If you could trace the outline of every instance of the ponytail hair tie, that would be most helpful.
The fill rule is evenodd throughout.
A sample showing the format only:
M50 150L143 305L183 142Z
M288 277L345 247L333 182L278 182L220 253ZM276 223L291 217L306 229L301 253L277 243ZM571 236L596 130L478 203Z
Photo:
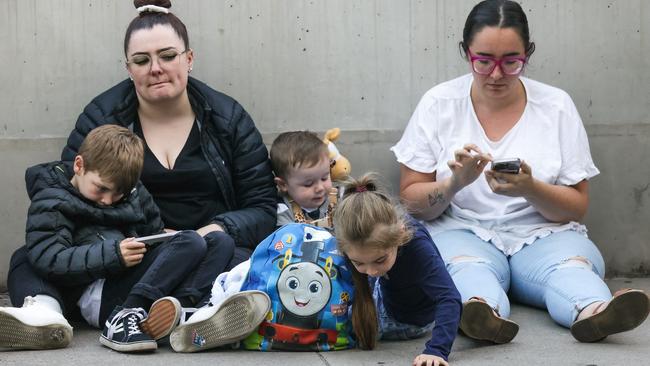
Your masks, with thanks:
M169 9L160 6L152 5L146 5L136 8L136 9L140 15L144 12L151 12L168 14L169 13Z
M368 188L364 185L360 185L362 186L358 186L355 188L355 192L358 193L367 192L368 190Z

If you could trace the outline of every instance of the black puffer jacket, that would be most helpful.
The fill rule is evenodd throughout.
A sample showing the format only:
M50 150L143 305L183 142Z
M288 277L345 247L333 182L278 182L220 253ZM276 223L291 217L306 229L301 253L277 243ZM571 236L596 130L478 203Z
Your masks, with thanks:
M96 279L119 273L126 268L120 254L119 243L126 237L135 237L155 234L162 231L163 225L158 209L150 195L140 182L132 192L110 207L101 207L86 199L73 187L70 181L74 173L70 162L51 162L37 165L27 169L25 176L27 190L31 201L28 213L26 228L26 241L29 260L33 267L40 275L58 285L73 286L89 283Z
M212 89L196 79L190 78L187 89L191 105L201 128L201 145L203 153L215 176L215 181L223 195L225 211L216 213L213 221L223 227L228 234L234 239L237 246L253 248L275 229L276 215L276 191L267 150L252 120L239 103L230 97ZM62 154L62 160L72 160L86 135L94 128L102 124L113 123L131 128L138 119L138 101L133 83L129 80L125 80L97 97L87 106L79 117Z

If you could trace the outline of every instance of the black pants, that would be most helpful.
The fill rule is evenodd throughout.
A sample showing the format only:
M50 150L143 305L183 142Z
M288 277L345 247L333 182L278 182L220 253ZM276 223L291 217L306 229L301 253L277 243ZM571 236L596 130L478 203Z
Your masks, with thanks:
M234 242L230 236L221 232L210 233L203 238L193 231L182 231L167 242L150 249L145 255L141 263L119 274L107 276L103 288L99 324L103 324L116 305L122 304L131 293L154 301L159 298L169 295L179 298L191 299L195 304L209 296L213 280L226 268L233 258ZM26 248L22 247L12 255L8 280L8 284L11 301L14 306L22 306L25 297L41 294L48 295L58 300L67 316L77 313L76 303L86 286L72 288L55 285L39 276L28 261Z
M225 271L229 271L236 266L241 263L251 258L252 253L252 249L241 247L235 247L233 256L228 265L226 266Z

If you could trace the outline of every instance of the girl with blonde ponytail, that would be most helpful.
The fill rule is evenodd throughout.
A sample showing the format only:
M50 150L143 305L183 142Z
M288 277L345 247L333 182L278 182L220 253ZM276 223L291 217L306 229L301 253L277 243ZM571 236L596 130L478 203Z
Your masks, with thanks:
M461 309L460 296L449 275L435 245L425 228L419 223L403 213L380 186L375 174L367 174L357 180L350 179L345 186L343 197L334 214L334 225L339 249L347 258L352 270L355 288L355 302L352 309L352 322L359 346L365 349L373 349L378 339L413 339L431 332L431 337L426 343L423 352L414 358L413 365L448 365L447 359L457 332Z

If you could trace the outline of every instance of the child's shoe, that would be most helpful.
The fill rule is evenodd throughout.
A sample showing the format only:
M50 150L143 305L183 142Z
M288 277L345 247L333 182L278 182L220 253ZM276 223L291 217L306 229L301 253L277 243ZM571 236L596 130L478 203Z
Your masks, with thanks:
M576 321L572 325L570 329L572 334L575 339L581 342L594 342L599 341L605 338L609 335L631 330L643 323L648 316L650 309L650 300L644 291L639 290L629 289L623 289L616 292L613 297L609 302L599 304L591 315Z
M140 322L140 328L153 339L157 341L162 339L169 335L178 324L181 314L181 307L180 303L176 298L168 296L159 299L154 302L149 310L147 318Z
M72 328L63 315L37 303L31 296L25 298L23 306L19 308L13 307L0 307L0 348L11 349L53 349L66 347L71 341L73 334Z
M197 352L233 343L246 338L264 319L270 308L270 299L266 293L259 291L244 291L232 295L217 306L208 305L199 309L183 324L176 327L170 336L170 343L175 352Z
M123 308L117 305L106 322L99 340L103 345L116 351L123 352L134 352L151 351L157 349L157 342L147 334L141 332L139 324L147 315L145 311L141 308Z

